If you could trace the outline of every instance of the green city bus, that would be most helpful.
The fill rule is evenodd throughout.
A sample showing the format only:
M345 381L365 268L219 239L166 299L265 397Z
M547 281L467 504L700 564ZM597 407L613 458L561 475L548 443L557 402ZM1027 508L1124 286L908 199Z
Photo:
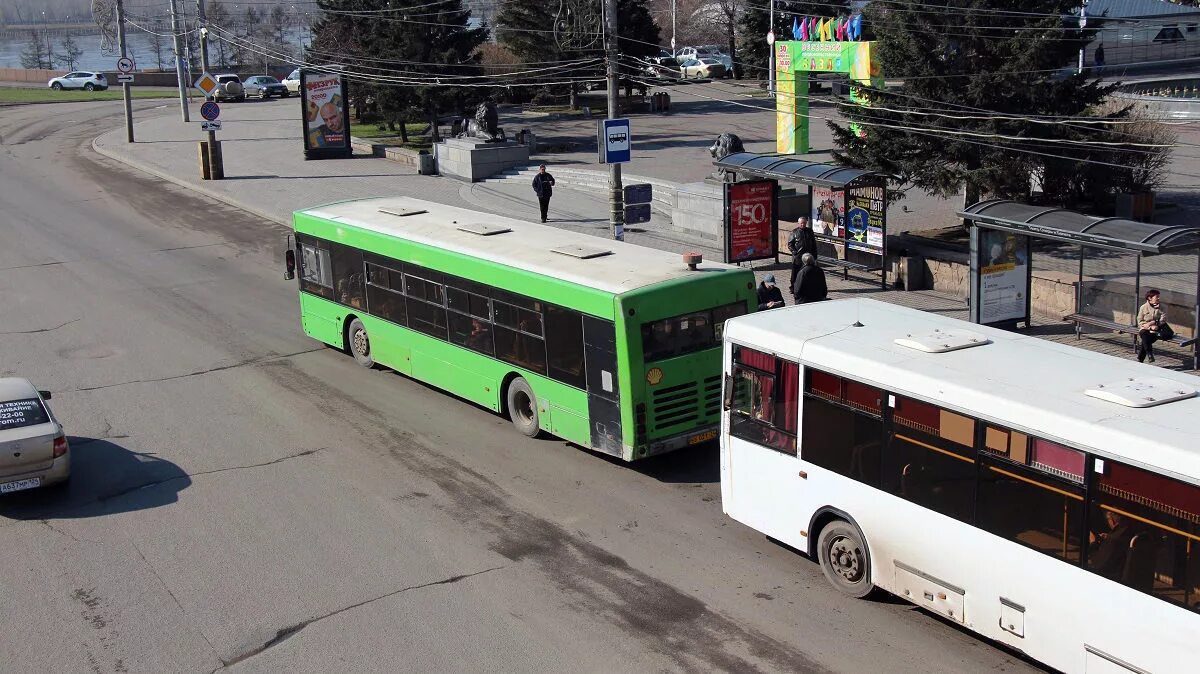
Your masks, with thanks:
M384 366L506 415L526 435L548 434L631 461L715 439L720 421L722 327L726 319L752 311L756 303L753 272L719 263L687 264L680 256L663 251L410 198L389 197L346 201L294 212L295 247L287 252L289 278L297 264L302 325L307 335L352 354L362 366Z

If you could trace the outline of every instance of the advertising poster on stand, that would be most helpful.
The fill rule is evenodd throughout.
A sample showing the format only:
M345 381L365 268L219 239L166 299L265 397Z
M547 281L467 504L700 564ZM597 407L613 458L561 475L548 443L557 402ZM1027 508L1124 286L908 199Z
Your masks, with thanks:
M725 184L725 261L731 263L776 257L778 233L776 200L777 196L777 183L773 180L757 180Z
M827 187L813 186L812 190L810 223L814 233L819 237L831 237L839 240L845 238L844 195L842 191Z
M990 324L1028 320L1029 266L1029 245L1027 236L994 230L983 230L979 232L980 238L978 267L980 271L979 288L979 323Z
M884 245L886 211L884 197L884 188L877 186L853 187L847 191L846 207L847 211L845 216L847 244L853 248L877 254L882 252Z
M301 70L300 85L304 118L304 150L306 159L342 158L351 156L349 125L349 111L346 82L341 74Z

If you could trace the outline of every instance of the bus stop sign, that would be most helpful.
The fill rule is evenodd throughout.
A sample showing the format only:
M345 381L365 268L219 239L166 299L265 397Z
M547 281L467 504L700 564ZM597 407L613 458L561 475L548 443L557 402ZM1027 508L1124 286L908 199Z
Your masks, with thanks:
M601 164L626 163L631 161L631 132L630 119L606 119L599 121L598 138L599 160Z

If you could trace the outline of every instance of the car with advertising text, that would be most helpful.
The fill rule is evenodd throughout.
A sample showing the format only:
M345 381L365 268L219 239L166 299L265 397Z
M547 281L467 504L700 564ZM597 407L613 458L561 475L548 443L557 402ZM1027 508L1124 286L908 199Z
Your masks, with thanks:
M27 379L11 377L0 378L0 495L63 483L70 479L70 458L68 442L63 428L45 402L51 398L49 391L38 391Z

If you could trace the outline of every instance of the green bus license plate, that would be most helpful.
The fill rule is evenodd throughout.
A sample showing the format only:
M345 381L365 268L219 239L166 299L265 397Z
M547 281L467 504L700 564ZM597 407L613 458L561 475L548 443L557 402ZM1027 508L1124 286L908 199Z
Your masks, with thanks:
M716 439L718 432L715 428L704 432L693 435L688 440L688 445L694 445Z
M0 493L9 493L39 487L41 483L41 478L31 478L28 479L0 484Z

